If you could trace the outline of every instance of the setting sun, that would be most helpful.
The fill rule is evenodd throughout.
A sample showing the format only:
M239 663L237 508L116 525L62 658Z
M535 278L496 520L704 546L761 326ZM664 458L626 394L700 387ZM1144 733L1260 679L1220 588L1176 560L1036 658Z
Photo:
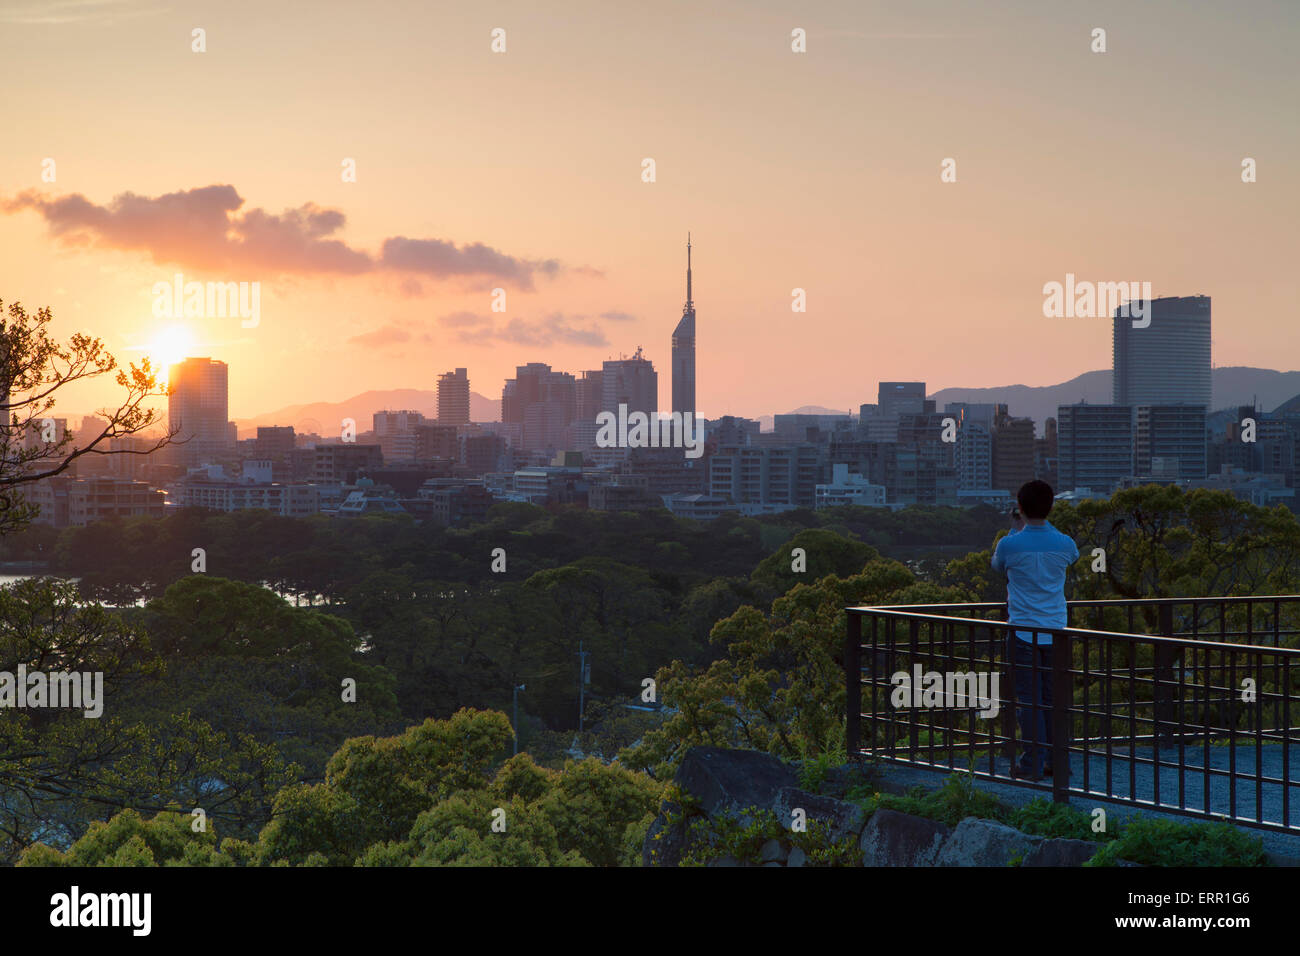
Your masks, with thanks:
M146 351L152 366L156 369L161 380L165 380L171 365L178 363L193 353L195 345L195 339L190 329L183 325L171 325L163 328L157 333Z

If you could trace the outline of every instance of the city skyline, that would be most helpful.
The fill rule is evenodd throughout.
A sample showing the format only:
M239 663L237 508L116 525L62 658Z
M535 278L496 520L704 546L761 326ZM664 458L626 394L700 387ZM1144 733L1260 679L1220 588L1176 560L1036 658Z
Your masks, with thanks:
M1213 294L1219 314L1218 364L1296 368L1292 271L1298 131L1274 121L1289 105L1284 83L1300 12L1269 4L1248 25L1226 9L1177 9L1172 4L1102 4L1085 12L1009 3L976 11L949 2L870 12L839 3L811 13L728 5L711 12L673 3L663 19L598 8L564 19L512 3L433 14L414 4L393 4L370 16L340 6L308 44L298 43L294 16L238 2L204 14L205 23L124 1L139 17L71 13L56 24L13 19L16 126L25 147L0 157L0 246L11 269L6 298L54 309L56 333L97 333L121 361L209 356L231 367L232 416L241 420L303 398L334 400L396 382L431 390L441 371L466 366L478 381L499 382L528 360L588 370L641 344L660 369L671 369L668 317L680 309L679 240L688 227L700 252L709 328L698 355L700 415L757 414L808 404L856 408L863 380L922 377L933 387L1054 383L1110 363L1106 317L1044 319L1042 286L1072 274L1097 282L1149 281L1156 296ZM171 319L155 315L156 285L260 282L260 314ZM358 68L326 102L310 78L333 53L358 57ZM434 55L453 94L430 103L418 65ZM108 400L101 386L70 389L63 409L89 413ZM500 22L510 32L507 53L492 53L488 32ZM125 68L148 56L169 80ZM1090 32L1106 27L1109 49L1093 53ZM793 28L807 30L807 53L790 50ZM191 51L194 27L207 29L206 52ZM806 293L807 312L791 312L793 289ZM1242 181L1244 159L1258 164L1257 182ZM644 158L656 160L655 182L642 181ZM493 311L495 288L506 291L505 311ZM942 180L945 160L955 160L955 182ZM121 101L150 107L123 114Z

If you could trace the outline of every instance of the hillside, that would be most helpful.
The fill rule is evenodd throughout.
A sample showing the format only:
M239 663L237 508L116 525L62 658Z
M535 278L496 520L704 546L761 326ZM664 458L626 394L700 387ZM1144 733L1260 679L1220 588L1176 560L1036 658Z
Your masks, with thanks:
M1037 387L1017 385L988 388L946 388L930 394L941 411L945 403L962 401L1007 404L1012 415L1032 417L1041 426L1045 419L1056 415L1057 406L1084 401L1097 404L1109 403L1112 398L1112 374L1110 370L1098 370L1085 373L1061 384ZM1284 402L1300 393L1300 371L1285 372L1251 367L1221 367L1212 370L1213 409L1258 403L1261 409L1271 411Z
M343 418L352 417L357 423L358 431L369 430L375 412L385 410L414 410L431 417L436 416L436 391L408 388L366 391L341 402L317 402L289 406L251 418L236 420L239 438L255 437L257 426L292 425L301 433L315 431L323 434L337 430ZM471 420L478 422L498 421L500 417L498 399L492 399L471 391Z

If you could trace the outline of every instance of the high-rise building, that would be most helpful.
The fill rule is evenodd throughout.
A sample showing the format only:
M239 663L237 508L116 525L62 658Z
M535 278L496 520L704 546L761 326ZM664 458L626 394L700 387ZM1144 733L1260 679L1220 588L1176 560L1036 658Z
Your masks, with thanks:
M417 440L416 429L426 422L425 415L413 410L385 410L373 413L373 429L374 435L380 446L385 461L414 460L417 455Z
M849 413L839 414L815 414L790 413L774 415L772 432L768 434L774 444L811 442L816 443L826 439L837 430L850 430L854 427L852 417Z
M1054 417L1048 417L1045 421L1044 438L1035 438L1035 478L1046 482L1055 489L1059 482L1058 459L1058 437L1057 422Z
M572 374L555 371L546 363L530 363L516 368L516 377L505 381L502 394L502 422L520 425L520 447L527 451L559 450L569 443L568 429L575 419L578 394L577 382Z
M425 415L413 410L383 410L373 413L372 419L375 436L380 438L384 436L402 432L413 431L416 427L425 423Z
M993 442L990 425L975 417L971 417L960 423L957 435L955 463L958 477L958 489L965 491L979 491L993 489L994 485L992 476Z
M595 422L603 404L603 370L589 370L582 372L575 384L575 422Z
M859 429L867 440L893 442L898 440L902 415L925 415L935 412L935 401L925 399L926 387L925 382L879 382L878 387L878 402L874 405L864 404L860 406Z
M718 419L706 420L705 425L706 441L716 447L729 446L745 446L758 443L761 427L760 421L732 416L724 416Z
M125 452L120 454L112 454L104 456L108 463L105 471L108 476L132 478L142 478L147 474L152 456L146 453L156 445L157 440L136 435L112 437L108 440L107 449L112 452Z
M460 461L472 475L482 475L489 472L515 469L513 463L510 459L506 441L501 436L492 434L465 435L460 444Z
M933 402L928 402L926 398L926 384L922 382L879 382L878 390L877 414L883 416L906 414L924 414L935 410Z
M169 385L168 415L170 428L176 432L172 448L175 462L186 466L215 463L234 455L233 425L228 417L228 364L205 357L186 359L170 367L168 379Z
M1185 404L1212 407L1211 376L1211 298L1207 296L1158 298L1149 303L1149 325L1134 328L1134 318L1120 316L1118 309L1113 320L1113 402L1118 406L1163 405Z
M1133 474L1133 410L1130 406L1074 404L1058 406L1057 429L1059 491L1070 491L1086 488L1096 492L1110 493L1122 480Z
M437 459L458 460L460 456L460 446L457 426L443 423L426 423L415 426L415 459L423 461Z
M1003 404L985 403L954 402L945 404L943 411L946 416L954 417L959 427L963 427L967 423L977 423L991 431L1000 415L1005 413L1007 406Z
M860 405L858 429L862 438L867 441L882 442L897 442L898 432L900 418L898 414L887 414L882 412L878 404L864 404Z
M272 462L273 480L279 481L289 480L295 476L293 465L296 442L295 428L291 426L262 426L257 428L256 437L253 442L253 454L256 459Z
M470 385L466 368L458 368L453 372L446 372L439 376L437 387L437 422L446 425L459 425L468 424L470 420Z
M696 318L692 295L691 246L688 233L688 259L686 293L686 300L681 318L673 333L671 343L672 393L672 412L691 412L693 418L696 411L695 357Z
M928 451L898 442L883 444L883 480L890 502L905 504L942 505L957 505L958 480L957 469L953 464L945 462Z
M255 451L258 459L279 460L288 461L292 454L296 444L295 430L293 426L259 426L257 429Z
M376 444L330 443L316 446L314 450L314 469L313 480L319 483L331 483L354 484L359 476L363 476L369 471L383 467L382 449Z
M992 488L1009 491L1013 496L1021 486L1035 477L1035 427L1032 419L1011 417L1002 405L999 410L992 437Z
M658 398L657 375L652 362L643 356L642 350L639 346L632 358L604 361L602 383L603 395L601 411L607 411L617 415L620 405L627 405L628 415L638 410L652 417L658 414Z
M1207 453L1206 406L1184 405L1140 405L1135 409L1134 442L1134 474L1145 477L1160 475L1182 479L1201 479L1207 477ZM1157 461L1164 463L1161 469L1155 468Z
M809 444L758 447L754 446L722 448L709 459L708 490L709 495L722 497L733 503L775 510L800 507L811 508L816 505L816 487L820 478L820 456L816 447Z

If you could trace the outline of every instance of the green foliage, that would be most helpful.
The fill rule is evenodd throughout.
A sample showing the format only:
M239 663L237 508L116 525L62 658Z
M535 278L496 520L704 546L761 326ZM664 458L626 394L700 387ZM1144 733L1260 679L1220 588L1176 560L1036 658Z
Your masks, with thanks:
M538 804L555 828L559 845L563 850L575 852L594 866L617 866L624 853L623 841L628 827L642 820L657 807L661 788L643 774L636 774L616 765L605 765L594 758L576 762L568 762L558 775L553 790Z
M770 598L786 592L797 584L831 575L848 576L857 572L867 563L880 557L879 552L871 546L833 531L818 528L802 530L784 542L758 565L751 576L751 582L759 592ZM792 551L797 548L803 549L806 557L806 570L801 572L792 571Z
M845 723L842 721L829 729L826 740L822 741L822 746L814 752L803 737L798 740L801 756L799 767L799 778L801 788L814 793L821 793L831 771L848 763L849 759L845 746L846 730Z
M320 854L330 865L346 865L351 862L360 846L364 846L364 837L353 821L360 807L350 796L322 784L308 786L299 784L285 788L276 799L273 818L262 832L257 845L255 860L260 865L282 862L293 865L303 865L312 854Z
M622 867L638 867L642 865L644 845L650 828L654 821L656 815L651 811L639 820L629 823L624 830L621 852L618 865Z
M419 816L411 832L410 842L414 851L413 866L590 866L576 850L562 850L555 824L539 805L527 803L517 797L498 805L481 792L468 795L458 795L442 801ZM505 829L493 832L493 818L500 820Z
M661 698L676 711L635 745L620 754L620 760L664 779L672 773L686 749L695 744L725 746L764 751L788 760L816 758L821 753L841 754L845 699L842 656L846 617L846 605L957 601L963 594L920 582L899 562L876 559L848 579L830 575L811 584L800 584L773 602L770 616L746 605L715 626L710 639L726 653L698 674L680 659L659 670L656 678Z
M243 860L238 844L228 840L219 850L217 835L210 822L203 831L195 832L190 814L164 810L148 821L132 810L124 810L107 822L95 822L65 853L40 843L26 850L17 862L17 866L73 866L82 867L119 866L238 866Z
M302 773L272 744L251 733L235 715L222 727L197 716L175 697L166 666L141 627L110 609L82 601L73 584L34 578L0 590L0 669L14 671L21 663L34 670L102 672L102 716L87 720L81 711L3 708L0 713L0 857L10 863L36 839L66 849L103 815L125 807L152 814L171 806L201 807L233 837L253 837L267 821L276 792Z
M551 793L555 785L555 773L537 765L528 753L520 753L507 760L497 772L491 788L493 793L507 800L517 796L530 803L541 800Z
M948 777L940 787L932 791L914 788L906 797L876 792L860 802L869 813L881 807L936 820L955 827L961 820L972 816L1006 823L1011 812L997 798L975 787L973 777L968 774L955 774ZM863 794L851 794L861 799Z
M1265 866L1268 861L1260 837L1247 834L1227 823L1191 824L1159 819L1138 817L1123 825L1117 838L1108 842L1085 866L1113 866L1122 860L1149 866L1192 867Z
M16 560L46 560L81 586L33 580L0 591L0 662L105 672L105 717L91 721L69 713L0 712L0 862L64 859L94 827L112 826L127 811L158 819L166 808L203 806L226 838L210 865L457 865L486 860L615 865L640 858L635 836L650 826L658 787L693 743L749 748L799 761L801 784L817 791L844 761L844 606L1005 599L1004 585L981 549L936 569L929 549L966 542L982 547L1006 521L990 509L840 509L692 523L661 512L610 514L505 503L475 528L448 529L405 521L290 519L255 511L226 515L187 510L156 520L109 521L62 531L37 526L0 541L0 554ZM1289 511L1253 507L1228 495L1148 486L1077 505L1058 503L1051 519L1083 552L1068 585L1074 597L1283 592L1300 589L1300 525ZM929 815L990 815L1034 833L1094 838L1085 821L1050 803L1009 813L956 791L945 798L902 798ZM124 824L97 859L166 865L178 857L156 837ZM593 659L583 733L577 734L575 645L581 640ZM454 799L474 812L438 838L416 822ZM520 829L507 839L484 829L484 803L519 815ZM509 760L511 687L527 682L519 698L521 756ZM663 712L628 710L654 671ZM195 540L226 579L188 573ZM505 545L511 572L492 576L484 555ZM1107 548L1107 573L1088 570L1093 546ZM793 547L808 551L808 573L789 570ZM358 702L340 702L343 679L357 680ZM1152 634L1159 622L1143 612L1132 626ZM908 566L879 554L922 552ZM600 760L568 760L575 738L578 750ZM206 844L189 841L180 853L206 853ZM1138 650L1135 665L1150 668L1149 650ZM868 796L874 807L900 798ZM1127 626L1113 614L1101 627Z
M686 846L679 865L689 867L705 866L723 857L730 856L740 863L760 864L764 845L773 840L780 842L786 850L796 847L804 851L808 859L808 865L845 867L860 865L860 853L856 839L831 840L829 824L811 819L805 832L796 832L783 827L773 811L749 807L734 814L725 814L710 818L698 815L691 816L686 823Z
M1068 804L1038 798L1010 813L1006 822L1022 832L1052 838L1063 838L1083 840L1102 841L1112 838L1106 833L1097 833L1092 830L1092 819L1090 815L1074 808Z
M972 816L1004 822L1010 822L1011 811L994 796L975 788L973 775L960 773L949 776L939 788L930 790L917 786L902 796L878 792L869 785L861 785L850 790L845 799L860 803L869 814L881 808L933 819L953 827L964 818Z

